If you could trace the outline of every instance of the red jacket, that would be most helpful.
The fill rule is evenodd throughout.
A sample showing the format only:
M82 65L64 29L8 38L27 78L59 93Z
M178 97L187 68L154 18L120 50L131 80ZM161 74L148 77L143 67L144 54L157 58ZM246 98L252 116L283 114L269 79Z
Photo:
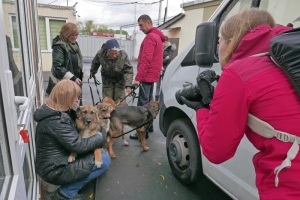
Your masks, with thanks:
M138 58L137 73L136 77L135 78L136 81L152 83L150 82L157 82L159 79L162 66L163 56L163 43L166 39L162 32L154 26L147 34L142 43L140 49Z
M206 109L199 109L196 114L198 134L203 153L212 163L219 164L233 157L242 138L245 133L249 140L259 152L252 158L256 173L256 185L259 191L260 199L280 200L285 199L300 199L300 181L299 177L300 169L300 151L297 155L295 159L291 161L291 168L284 168L279 174L279 186L275 187L275 178L274 169L287 157L287 152L292 145L292 143L281 142L275 138L269 139L263 137L252 131L247 125L247 115L250 113L272 125L277 130L300 136L300 99L288 78L281 69L270 60L269 56L255 57L249 57L255 54L269 51L269 40L279 33L289 30L290 28L280 26L272 28L266 25L260 25L246 34L238 46L228 64L224 69L215 91L213 99L210 105L210 110Z

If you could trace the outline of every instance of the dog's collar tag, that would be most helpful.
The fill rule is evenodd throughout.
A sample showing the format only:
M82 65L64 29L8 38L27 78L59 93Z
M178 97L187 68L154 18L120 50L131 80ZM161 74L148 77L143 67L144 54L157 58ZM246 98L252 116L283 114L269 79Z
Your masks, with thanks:
M20 134L24 142L25 143L29 143L29 138L27 130L22 129L20 132Z

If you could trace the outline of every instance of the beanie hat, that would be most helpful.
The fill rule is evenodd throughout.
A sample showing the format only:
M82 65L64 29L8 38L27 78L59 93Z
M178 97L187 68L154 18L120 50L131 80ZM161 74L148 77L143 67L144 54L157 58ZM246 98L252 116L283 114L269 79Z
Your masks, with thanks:
M105 46L107 50L119 50L117 51L121 50L120 46L117 40L115 39L111 39L107 41L106 40Z

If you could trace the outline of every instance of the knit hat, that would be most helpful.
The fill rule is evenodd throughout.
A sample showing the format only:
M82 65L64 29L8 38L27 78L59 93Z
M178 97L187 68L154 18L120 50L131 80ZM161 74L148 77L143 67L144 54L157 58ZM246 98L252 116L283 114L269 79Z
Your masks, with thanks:
M115 39L111 39L107 41L106 40L105 46L107 50L119 50L117 51L121 50L120 46L117 40Z

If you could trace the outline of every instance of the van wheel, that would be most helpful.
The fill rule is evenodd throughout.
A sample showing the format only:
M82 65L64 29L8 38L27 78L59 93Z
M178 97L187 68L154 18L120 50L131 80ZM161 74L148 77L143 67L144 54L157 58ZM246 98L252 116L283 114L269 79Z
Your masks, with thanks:
M204 177L202 169L202 163L200 150L200 146L198 140L197 134L194 129L193 125L189 119L182 118L176 120L172 122L168 130L167 134L167 138L166 147L169 164L175 177L183 184L191 184L196 182L200 180Z

